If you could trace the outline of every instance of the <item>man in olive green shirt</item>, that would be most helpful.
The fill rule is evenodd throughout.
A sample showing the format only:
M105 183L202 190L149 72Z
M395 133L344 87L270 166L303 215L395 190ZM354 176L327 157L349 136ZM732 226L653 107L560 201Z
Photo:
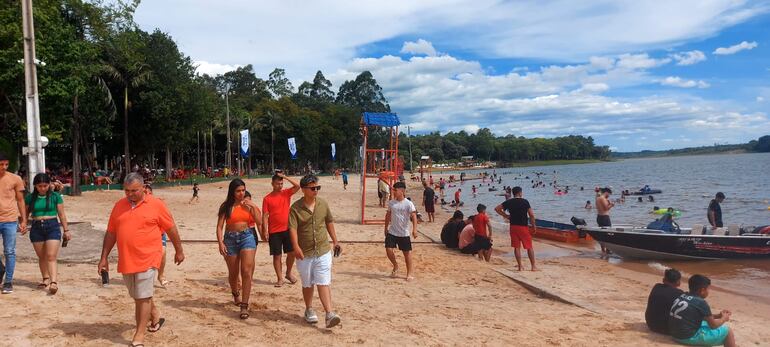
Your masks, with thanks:
M306 308L304 316L307 322L313 324L318 322L318 318L312 307L314 289L317 285L319 298L326 313L326 328L332 328L340 323L340 317L333 312L330 286L331 282L332 250L329 244L329 237L331 237L335 255L341 252L334 227L332 214L326 201L317 197L320 187L317 176L307 175L301 179L300 186L304 196L292 204L289 215L289 230L296 260L296 265L301 278L303 297Z

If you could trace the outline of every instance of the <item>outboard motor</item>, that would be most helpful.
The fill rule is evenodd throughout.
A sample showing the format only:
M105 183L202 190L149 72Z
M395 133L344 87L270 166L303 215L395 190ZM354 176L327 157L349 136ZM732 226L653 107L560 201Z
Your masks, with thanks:
M587 224L585 220L574 216L571 218L571 222L576 226L586 226ZM580 229L578 230L579 234L578 238L586 238L587 233L584 230Z

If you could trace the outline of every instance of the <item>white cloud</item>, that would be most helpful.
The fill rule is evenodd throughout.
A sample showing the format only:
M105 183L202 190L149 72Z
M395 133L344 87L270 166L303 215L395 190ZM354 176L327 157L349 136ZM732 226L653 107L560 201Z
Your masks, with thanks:
M311 79L316 70L333 71L365 52L369 44L400 37L417 35L448 51L460 50L491 58L545 58L551 61L584 62L588 57L672 47L688 40L710 37L724 29L767 12L770 5L761 2L726 0L635 1L599 0L588 2L561 0L548 1L528 0L509 2L494 0L410 0L376 1L335 0L306 2L233 0L215 3L205 0L142 1L134 18L144 30L157 28L170 33L179 43L180 49L195 60L227 65L253 64L257 73L265 77L275 67L285 68L290 78Z
M232 65L211 63L204 61L195 61L193 65L196 65L196 71L200 74L207 74L213 76L219 74L223 74L230 71L235 70L242 65Z
M760 103L765 101L765 98L761 96L757 96L756 99L757 102L761 102Z
M734 54L743 50L750 50L758 46L757 42L753 41L752 42L742 41L741 43L728 47L720 47L715 50L712 54L721 55L729 55Z
M697 50L692 50L694 51L682 52L676 54L672 54L671 57L677 61L677 65L684 66L696 64L707 59L705 54L701 51Z
M658 59L650 58L646 52L642 54L624 54L620 55L616 65L621 68L630 69L632 70L637 69L647 69L667 64L672 60L669 58Z
M419 55L436 56L437 52L431 43L423 39L419 39L415 42L409 41L403 43L400 53L406 53L415 55Z
M329 76L335 83L352 78L365 69L372 72L383 89L391 106L414 131L474 131L481 127L489 127L497 135L545 136L549 137L570 134L579 134L609 138L616 142L619 135L638 140L642 134L659 134L662 129L674 129L691 137L698 133L696 145L707 144L713 136L756 136L760 130L770 127L766 114L742 110L740 105L706 100L678 92L668 96L664 94L630 98L603 95L604 92L619 85L636 86L661 83L667 79L651 75L642 65L653 69L663 62L651 62L649 57L624 58L625 63L619 65L620 57L595 57L590 63L562 66L548 66L500 75L489 75L478 62L464 60L448 55L434 57L416 57L404 58L393 56L356 59ZM673 84L690 88L707 87L708 83L672 77L667 80ZM720 132L713 124L724 124L724 133ZM648 143L642 146L648 148L656 145ZM701 132L701 128L707 128L708 133ZM680 134L668 134L672 138ZM632 61L645 63L628 64Z
M660 84L666 86L671 86L683 88L691 88L695 87L700 88L707 88L711 85L701 80L689 80L683 79L679 77L674 76L670 76L660 81Z

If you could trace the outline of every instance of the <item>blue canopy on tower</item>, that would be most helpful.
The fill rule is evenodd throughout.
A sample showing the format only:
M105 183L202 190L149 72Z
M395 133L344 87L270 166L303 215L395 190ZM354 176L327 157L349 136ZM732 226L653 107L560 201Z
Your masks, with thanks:
M401 125L397 114L393 113L377 113L365 112L363 115L363 121L366 126L380 126L389 127Z

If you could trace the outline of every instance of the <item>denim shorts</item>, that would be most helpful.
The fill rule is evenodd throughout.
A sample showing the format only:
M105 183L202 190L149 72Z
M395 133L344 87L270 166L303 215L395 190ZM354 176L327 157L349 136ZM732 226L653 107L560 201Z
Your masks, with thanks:
M241 250L256 249L257 245L257 241L251 228L240 231L235 232L229 231L224 232L224 242L227 251L227 255L234 256L239 255Z
M31 223L30 239L32 243L39 242L44 242L50 240L56 240L61 241L62 235L60 225L57 218L50 218L52 219L36 220L32 220Z

